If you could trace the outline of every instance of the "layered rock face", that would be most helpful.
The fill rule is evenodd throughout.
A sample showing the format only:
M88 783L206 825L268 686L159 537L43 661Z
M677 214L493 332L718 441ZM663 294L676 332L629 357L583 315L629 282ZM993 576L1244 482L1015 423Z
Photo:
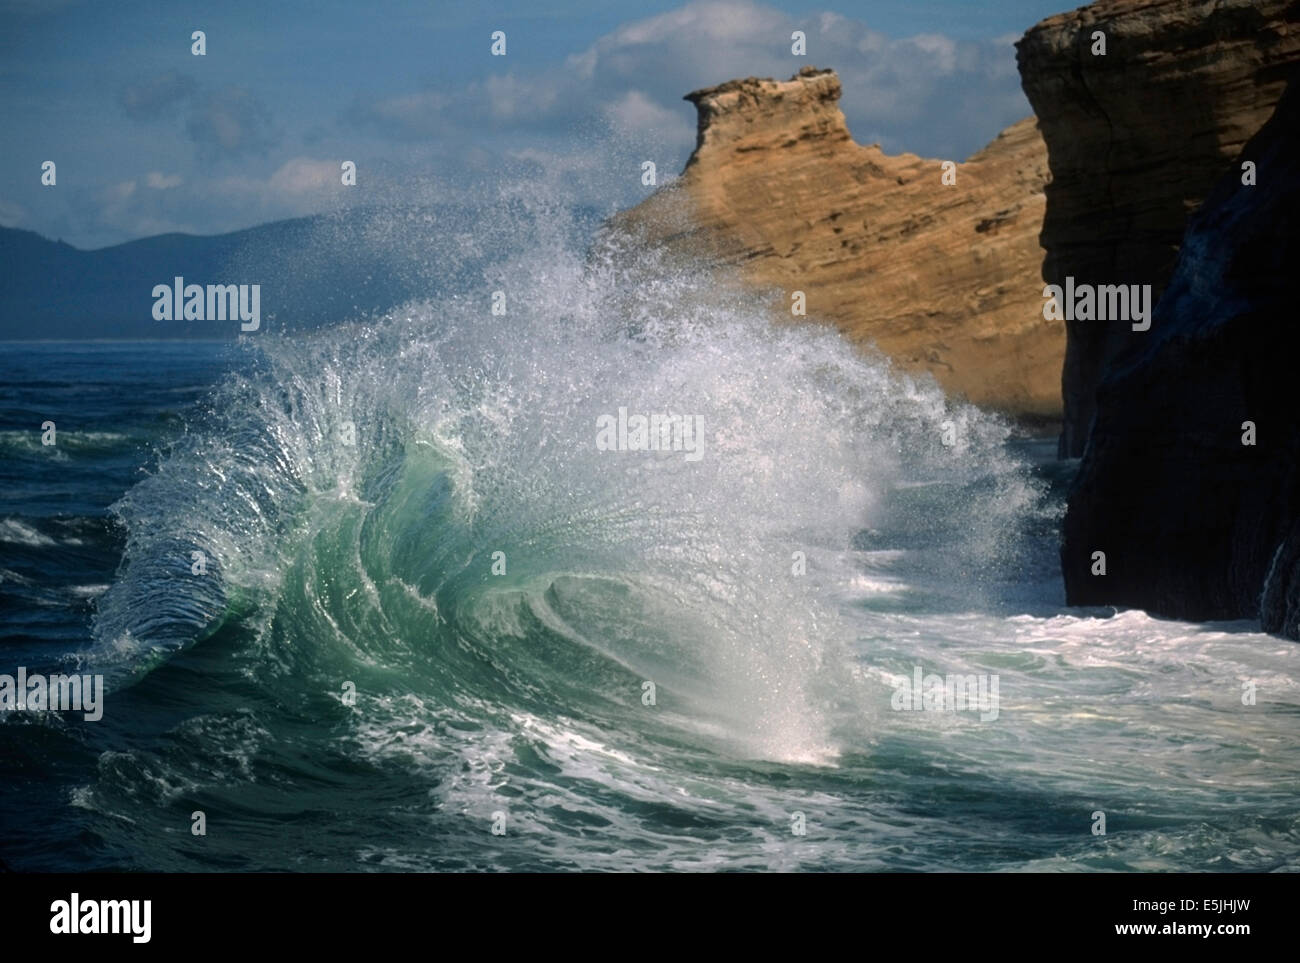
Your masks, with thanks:
M1290 66L1300 59L1300 4L1293 0L1099 0L1089 6L1046 19L1028 31L1017 47L1022 82L1048 147L1051 177L1042 232L1044 280L1062 286L1067 276L1088 284L1151 284L1157 298L1170 278L1188 217L1242 147L1270 116L1285 86ZM1124 322L1067 321L1068 343L1062 382L1065 411L1061 455L1081 456L1095 409L1094 392L1107 367L1143 337ZM1105 55L1093 54L1095 31L1105 34Z
M787 313L794 291L804 292L808 317L828 320L857 342L873 342L906 370L930 372L949 393L1013 414L1051 417L1060 413L1060 372L1065 340L1061 323L1044 321L1039 238L1047 177L1046 152L1032 117L1013 126L965 163L955 163L955 185L944 186L942 162L906 154L894 157L853 142L838 104L842 86L834 71L806 68L787 82L747 78L689 94L699 113L698 147L677 182L621 217L622 222L683 253L737 265L745 281L786 292Z
M1300 409L1295 400L1296 265L1300 263L1300 81L1293 81L1273 116L1220 179L1188 227L1174 273L1140 350L1112 368L1098 390L1096 419L1065 518L1062 560L1069 602L1138 606L1161 614L1192 619L1260 617L1265 630L1300 638ZM1256 164L1257 186L1243 185L1243 161ZM1106 552L1106 574L1093 575L1093 552Z

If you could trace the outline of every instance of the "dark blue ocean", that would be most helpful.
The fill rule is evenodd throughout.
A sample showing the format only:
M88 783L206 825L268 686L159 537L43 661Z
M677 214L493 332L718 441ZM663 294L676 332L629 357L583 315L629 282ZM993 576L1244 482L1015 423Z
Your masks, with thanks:
M706 272L620 262L544 243L511 256L509 312L493 316L485 285L310 334L259 333L238 343L10 343L0 346L0 673L97 673L105 683L103 717L13 710L0 715L0 860L15 870L1274 870L1300 867L1298 647L1244 624L1192 625L1125 611L1065 609L1056 564L1057 530L1071 466L1052 461L1053 438L1032 436L904 375L822 327L773 323L763 297L741 295ZM621 411L698 418L704 429L697 450L601 446L596 426ZM974 704L922 698L915 678L972 679Z

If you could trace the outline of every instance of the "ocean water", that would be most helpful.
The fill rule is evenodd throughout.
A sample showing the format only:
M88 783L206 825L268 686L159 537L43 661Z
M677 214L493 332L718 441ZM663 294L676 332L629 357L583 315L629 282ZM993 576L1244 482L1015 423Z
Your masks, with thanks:
M308 335L257 334L238 343L4 344L0 356L0 671L102 673L108 686L102 720L24 711L0 715L0 858L13 870L1280 870L1300 868L1299 649L1246 623L1192 625L1130 611L1065 609L1057 567L1057 532L1072 465L1053 461L1054 439L1027 437L814 325L772 323L772 298L737 289L725 273L659 260L631 239L607 235L596 247L560 210L522 210L485 243L472 226L429 243L460 291ZM596 425L620 410L697 417L704 430L698 451L601 450ZM900 693L917 672L996 682L996 702L910 710ZM491 291L506 292L506 314L491 314ZM56 445L41 445L43 421L56 422Z

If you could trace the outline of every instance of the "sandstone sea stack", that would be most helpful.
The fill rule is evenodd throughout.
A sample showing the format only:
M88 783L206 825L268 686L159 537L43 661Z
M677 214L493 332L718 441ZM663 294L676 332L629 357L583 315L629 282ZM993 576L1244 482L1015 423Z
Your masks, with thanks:
M1060 322L1044 321L1039 240L1048 177L1045 148L1031 117L1012 126L956 169L956 185L942 184L943 160L885 153L853 142L838 104L842 86L834 71L805 68L787 82L746 78L688 94L698 110L698 144L679 181L623 215L623 220L670 247L738 266L746 282L806 294L808 317L829 320L854 341L873 343L908 371L931 373L950 394L1015 415L1053 417L1060 413L1060 376L1065 334Z
M1157 298L1169 281L1187 220L1234 157L1270 116L1285 86L1290 66L1300 58L1300 5L1293 0L1100 0L1088 6L1048 18L1030 29L1017 45L1021 81L1047 145L1051 172L1042 235L1044 280L1061 286L1067 276L1086 284L1150 284ZM1068 321L1068 345L1063 373L1064 421L1060 452L1069 458L1082 455L1095 409L1095 391L1109 365L1143 337L1124 322ZM1093 54L1097 31L1105 35L1105 54Z

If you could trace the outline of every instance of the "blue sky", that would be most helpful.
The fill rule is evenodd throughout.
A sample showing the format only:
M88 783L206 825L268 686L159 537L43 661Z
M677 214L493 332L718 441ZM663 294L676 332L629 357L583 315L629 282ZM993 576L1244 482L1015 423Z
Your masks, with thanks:
M0 156L0 222L91 248L167 231L211 234L358 203L412 203L461 199L504 177L564 181L582 201L613 209L640 199L640 159L652 159L666 176L680 171L694 143L694 109L681 95L741 75L788 77L804 65L835 68L844 80L843 108L856 141L934 157L963 159L1030 110L1020 90L1012 43L1029 25L1070 5L1056 0L828 0L824 2L555 0L379 2L102 2L95 0L0 0L0 115L5 147ZM338 181L343 159L358 164L358 187L345 190ZM789 35L798 28L808 35L808 56L792 56ZM490 56L491 33L506 32L506 57ZM39 183L44 160L57 162L57 186ZM191 55L192 31L206 31L207 56Z

